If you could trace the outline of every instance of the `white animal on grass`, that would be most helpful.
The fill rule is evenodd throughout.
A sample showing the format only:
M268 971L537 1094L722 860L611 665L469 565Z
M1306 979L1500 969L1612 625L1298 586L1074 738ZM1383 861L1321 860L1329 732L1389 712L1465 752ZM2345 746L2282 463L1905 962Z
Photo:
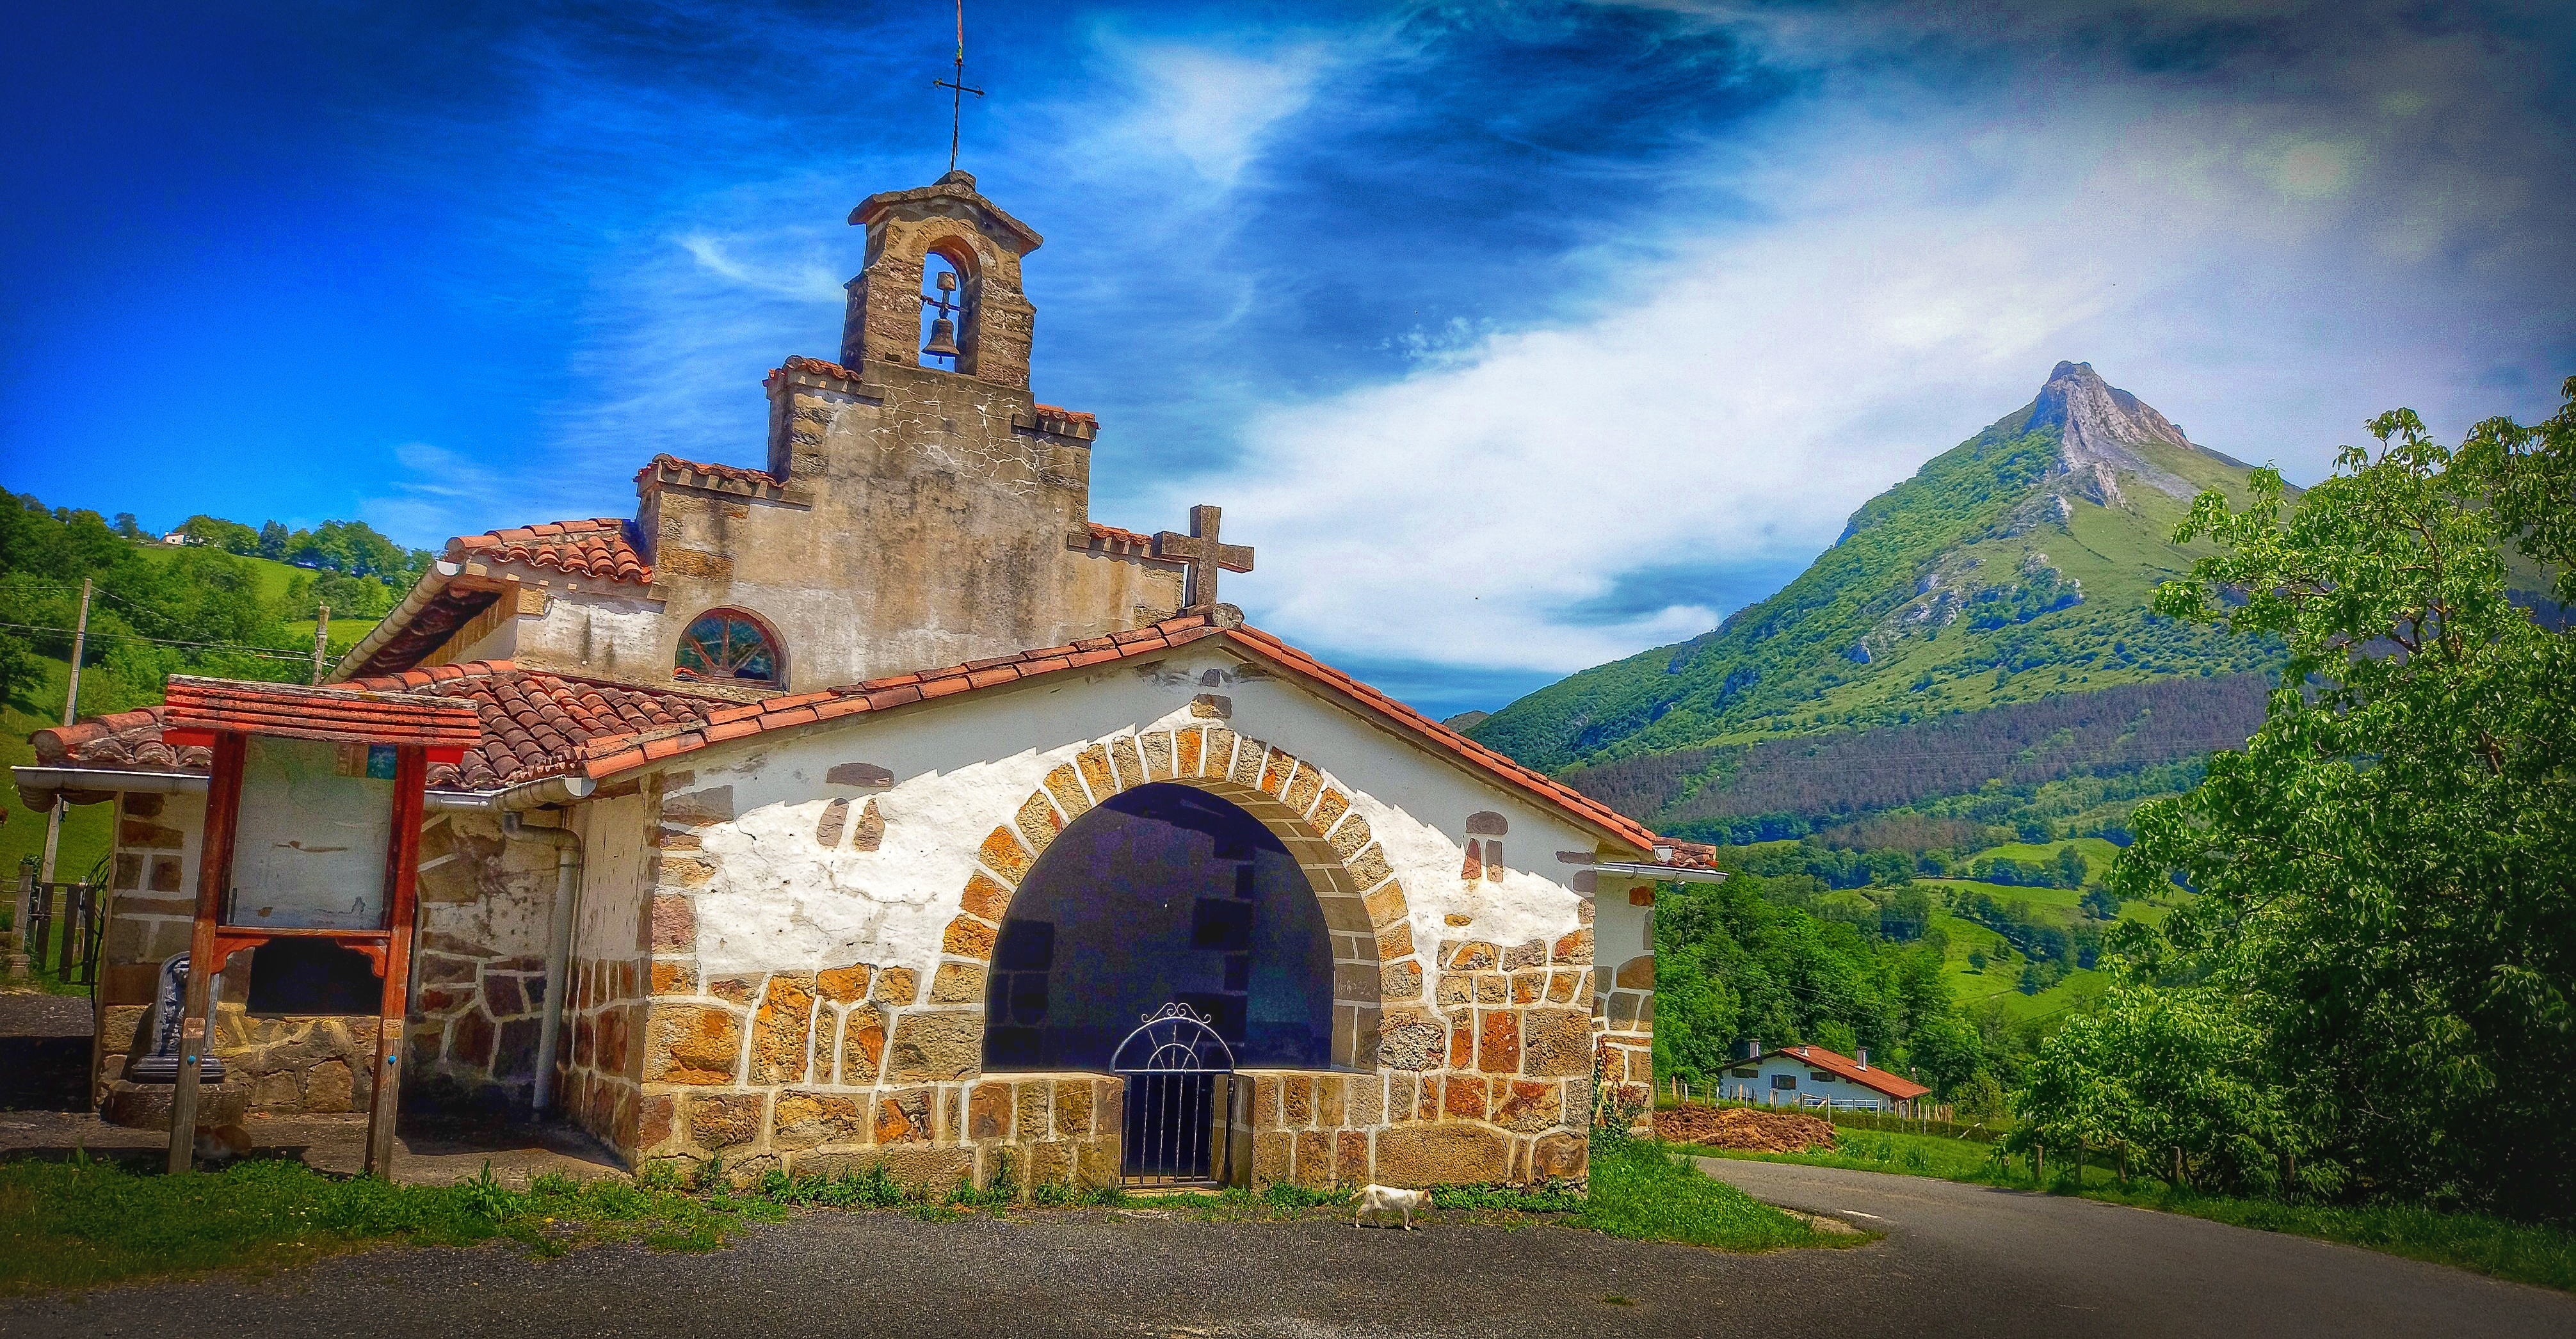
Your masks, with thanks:
M1354 1221L1354 1226L1361 1226L1364 1220L1374 1216L1382 1227L1385 1215L1395 1213L1400 1214L1404 1230L1411 1230L1410 1216L1414 1211L1427 1205L1430 1196L1427 1191L1399 1189L1371 1183L1354 1194L1360 1206Z

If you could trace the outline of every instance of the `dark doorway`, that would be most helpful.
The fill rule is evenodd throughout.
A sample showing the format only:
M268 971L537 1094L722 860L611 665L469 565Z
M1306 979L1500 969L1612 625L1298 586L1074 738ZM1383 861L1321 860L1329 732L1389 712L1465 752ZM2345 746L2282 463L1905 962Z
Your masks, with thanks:
M382 1007L383 982L367 955L323 940L282 938L269 941L254 950L245 1010L253 1015L376 1014Z
M1252 816L1221 797L1165 782L1120 793L1067 826L1021 883L999 936L988 986L987 1069L1107 1069L1113 1050L1148 1016L1170 1004L1185 1004L1212 1024L1243 1067L1327 1068L1331 1051L1333 959L1317 899L1282 843Z

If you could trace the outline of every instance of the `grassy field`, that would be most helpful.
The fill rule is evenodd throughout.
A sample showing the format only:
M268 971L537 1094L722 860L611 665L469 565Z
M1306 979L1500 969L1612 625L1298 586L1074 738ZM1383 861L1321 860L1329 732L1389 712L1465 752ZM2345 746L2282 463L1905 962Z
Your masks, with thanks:
M33 763L36 755L28 737L33 731L59 725L65 669L60 662L45 662L45 680L0 712L0 768ZM84 876L108 852L111 834L111 805L75 806L68 811L58 849L56 878L73 881ZM12 785L0 788L0 809L6 809L6 820L0 820L0 871L13 885L24 857L41 855L46 824L44 812L26 810Z
M2050 1165L2047 1190L2085 1197L2348 1244L2545 1287L2576 1292L2576 1231L2392 1204L2345 1206L2295 1204L2176 1191L2140 1174L2121 1186L2114 1168L2098 1154L2082 1168L2081 1184L2061 1160ZM1673 1151L1746 1160L1794 1163L1919 1176L2027 1190L2040 1190L2027 1160L1999 1158L1992 1146L1947 1137L1839 1129L1837 1150L1829 1153L1757 1154L1668 1145Z

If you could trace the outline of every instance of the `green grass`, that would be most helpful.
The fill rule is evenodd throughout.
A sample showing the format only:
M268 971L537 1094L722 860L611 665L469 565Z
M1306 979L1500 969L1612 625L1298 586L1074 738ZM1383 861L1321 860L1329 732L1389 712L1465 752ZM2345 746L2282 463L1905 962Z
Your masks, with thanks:
M2576 1292L2576 1231L2396 1204L2345 1206L2295 1204L2173 1190L2141 1174L2122 1187L2108 1162L2098 1154L2083 1167L2080 1187L2061 1161L2050 1166L2047 1190L2265 1230L2333 1241L2544 1287ZM2026 1160L1996 1158L1991 1146L1951 1138L1897 1133L1838 1130L1836 1152L1761 1154L1681 1146L1667 1146L1699 1156L1834 1167L1918 1176L2031 1191L2040 1189Z
M1686 1160L1676 1160L1657 1144L1597 1130L1594 1135L1589 1198L1572 1224L1630 1240L1676 1242L1738 1252L1853 1244L1870 1238L1821 1233L1803 1221L1708 1176Z
M388 1244L463 1246L506 1237L547 1255L593 1240L640 1239L662 1249L713 1250L746 1218L774 1217L781 1211L765 1202L694 1196L613 1179L576 1184L565 1178L538 1178L529 1191L513 1191L486 1178L446 1187L397 1186L374 1178L333 1178L296 1161L249 1161L220 1171L145 1176L108 1162L80 1159L69 1163L28 1161L0 1164L0 1294L85 1288L138 1279L228 1269L280 1270L352 1250Z

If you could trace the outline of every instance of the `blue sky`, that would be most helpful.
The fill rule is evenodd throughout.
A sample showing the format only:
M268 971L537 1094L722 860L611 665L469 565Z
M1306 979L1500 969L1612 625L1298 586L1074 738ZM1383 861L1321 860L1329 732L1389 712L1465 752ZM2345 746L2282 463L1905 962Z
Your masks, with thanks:
M1261 565L1226 588L1256 620L1436 713L1495 705L1572 669L1696 633L1795 574L1860 502L2027 398L2059 358L2088 360L2214 447L2313 479L2370 412L2408 403L2448 434L2489 413L2546 414L2576 360L2576 143L2570 115L2576 24L2565 7L2273 4L1708 5L1669 3L1463 6L972 5L964 163L990 196L1047 236L1028 264L1041 399L1099 413L1094 519L1151 531L1215 501ZM633 470L654 452L758 464L764 372L789 352L830 356L862 238L842 220L864 194L927 183L947 166L946 6L159 6L16 16L0 66L0 485L163 525L200 510L250 522L360 517L417 546L500 524L631 512Z

